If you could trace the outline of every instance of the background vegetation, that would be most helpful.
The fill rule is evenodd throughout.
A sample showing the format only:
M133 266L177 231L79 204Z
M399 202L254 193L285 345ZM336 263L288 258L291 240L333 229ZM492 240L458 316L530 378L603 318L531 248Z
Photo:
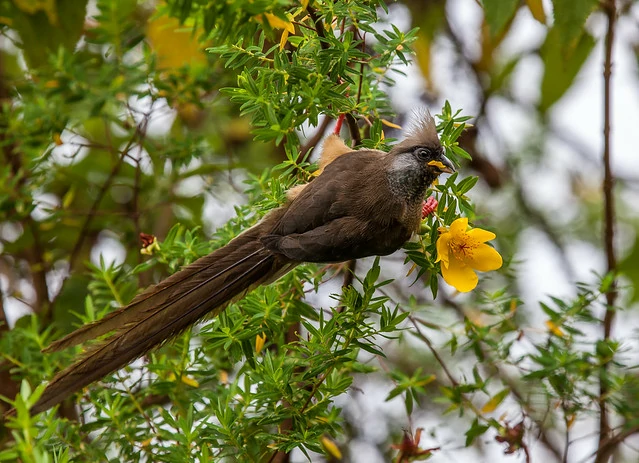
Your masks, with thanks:
M483 0L406 0L386 5L382 0L260 0L139 2L131 0L14 0L0 4L0 393L19 413L0 422L0 461L413 461L637 461L633 440L639 429L639 382L634 368L639 350L634 329L638 273L636 164L612 163L624 154L614 151L611 94L617 71L634 92L617 96L618 107L636 106L639 6L631 0ZM31 418L25 411L55 372L69 364L76 351L44 356L39 351L53 339L128 302L137 291L220 246L284 200L285 189L312 176L315 147L341 113L347 116L342 134L352 145L384 148L420 103L441 114L441 129L450 156L461 164L461 173L431 191L440 200L439 219L449 225L460 214L498 235L496 245L506 261L501 271L484 275L476 291L460 296L439 279L434 250L438 221L431 216L419 240L393 256L332 267L305 265L107 379L52 412ZM560 105L580 92L589 96L580 121L597 133L594 146ZM160 243L141 254L140 233L157 236ZM582 87L590 68L596 70L597 88ZM460 108L474 119L466 131L458 114ZM636 131L637 119L613 121ZM537 288L558 289L546 297Z

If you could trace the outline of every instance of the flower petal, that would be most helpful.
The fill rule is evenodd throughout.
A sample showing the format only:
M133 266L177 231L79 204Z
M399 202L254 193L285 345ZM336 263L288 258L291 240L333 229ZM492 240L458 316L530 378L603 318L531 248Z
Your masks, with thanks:
M467 232L472 238L482 243L492 240L496 238L495 234L486 230L479 228L474 228Z
M478 278L473 269L462 262L454 258L451 258L447 267L441 266L443 279L450 285L454 287L461 292L466 292L470 291L476 287L478 282Z
M502 266L503 262L501 255L493 248L486 244L481 244L466 258L465 263L475 269L481 271L490 271L498 269Z
M447 231L442 233L441 233L436 243L437 253L437 258L436 262L442 261L448 267L449 255L449 243L451 238L451 234Z
M466 230L468 227L468 218L464 217L463 217L456 219L450 226L450 233L453 235L458 235L466 232Z

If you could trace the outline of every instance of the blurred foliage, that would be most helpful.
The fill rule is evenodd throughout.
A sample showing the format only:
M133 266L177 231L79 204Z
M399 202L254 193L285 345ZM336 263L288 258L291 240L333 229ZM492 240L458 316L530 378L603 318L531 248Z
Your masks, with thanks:
M574 423L592 422L605 406L619 424L599 446L612 453L627 436L639 431L638 381L631 367L637 350L613 337L599 335L608 295L620 293L619 306L639 297L626 289L637 282L637 242L620 258L625 280L610 272L574 286L574 298L552 298L536 307L522 305L516 253L531 229L541 231L574 281L565 247L575 239L601 251L601 187L577 167L573 172L574 221L566 224L561 211L535 203L524 190L527 179L558 163L545 149L549 138L571 139L567 131L552 126L551 112L570 90L603 39L586 26L609 6L588 0L542 1L483 0L483 15L470 45L451 16L453 2L410 0L388 5L382 0L263 0L138 2L134 0L14 0L0 4L0 317L0 394L17 412L0 424L0 461L288 461L294 451L309 458L356 460L350 443L362 438L364 423L344 405L370 377L384 384L390 405L403 409L403 419L377 411L374 419L389 423L385 442L370 445L386 461L408 462L471 447L480 461L494 439L501 452L528 458L536 445L561 462L568 458ZM345 114L351 144L386 150L409 116L398 113L389 95L398 76L404 74L413 54L425 84L420 99L441 110L437 127L448 156L462 169L428 192L440 201L436 213L423 222L420 236L405 245L408 276L389 274L385 259L368 261L328 307L319 307L312 295L340 271L316 265L301 266L268 287L259 288L218 316L95 385L58 409L31 418L27 412L54 373L70 363L79 350L43 356L40 352L51 340L128 302L141 289L221 246L285 200L286 189L313 176L312 150L338 115ZM439 231L462 215L495 231L506 264L501 272L480 278L480 290L459 299L441 283L435 245ZM496 100L523 108L536 121L520 150L491 141L490 112ZM444 100L454 100L455 85L440 90L436 73L442 39L450 45L458 75L471 82L477 101L474 123ZM516 71L531 57L544 65L537 96L522 102L513 90ZM522 17L529 18L546 34L536 46L509 53L503 50ZM399 8L406 8L413 24L404 29L388 21ZM615 218L636 231L637 219L620 207ZM9 329L6 315L12 307L29 312ZM232 197L238 203L230 220L218 211ZM141 254L140 233L160 237ZM433 419L438 419L426 435L412 425ZM631 2L618 1L618 16L630 15ZM438 426L455 430L453 442Z

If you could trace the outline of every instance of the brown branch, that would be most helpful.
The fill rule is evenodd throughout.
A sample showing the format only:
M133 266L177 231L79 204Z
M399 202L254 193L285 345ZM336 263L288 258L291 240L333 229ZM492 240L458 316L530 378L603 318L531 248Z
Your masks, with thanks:
M635 434L639 433L639 426L635 426L619 432L613 436L609 436L609 438L603 441L601 441L597 450L596 453L597 458L604 462L609 459L617 449L618 445L625 441L629 437Z
M33 248L26 250L26 259L30 265L33 286L36 294L36 300L32 307L35 313L47 312L49 305L48 285L46 279L46 273L48 269L44 256L44 252L37 222L28 214L21 220L25 226L31 233L33 238ZM0 127L0 144L4 158L11 171L11 176L17 179L15 189L16 193L16 199L20 198L19 192L27 183L26 172L23 172L24 167L22 158L18 149L18 144L8 136L6 129L6 122L1 122ZM4 62L0 58L0 103L11 103L11 92L9 87L2 78Z
M76 262L85 240L88 234L91 223L103 198L110 187L115 177L118 173L123 163L132 142L137 137L137 129L136 132L127 146L121 153L119 157L99 191L97 196L92 205L85 219L75 244L71 252L69 260L69 273L71 273L75 266Z
M4 120L0 120L0 145L2 149L0 152L3 156L7 165L11 166L11 173L16 176L19 171L19 167L13 165L17 158L13 151L15 146L8 136L7 124ZM19 386L17 382L13 380L10 371L12 366L10 362L3 360L0 363L0 394L5 397L14 398L19 391ZM0 104L9 104L11 100L11 92L5 80L4 71L4 55L0 53ZM0 288L0 337L4 336L9 330L4 303L4 295ZM0 429L4 429L3 420L2 418L9 407L5 402L0 401ZM10 281L12 277L13 269L9 268L6 273ZM0 443L4 444L7 438L1 436Z
M457 52L469 68L477 86L482 95L479 109L476 118L475 127L470 128L463 132L459 140L460 146L471 154L472 159L469 163L469 167L476 171L491 189L500 189L509 181L512 185L513 176L505 169L498 167L484 156L477 148L476 144L479 131L477 127L480 121L484 121L488 124L486 117L487 103L491 95L491 90L486 88L484 73L479 65L466 55L462 41L457 35L446 18L445 29ZM516 193L516 199L526 216L537 225L555 247L561 258L562 268L569 279L574 280L575 276L566 254L562 240L553 230L548 221L542 213L530 205L522 188L523 183L515 181Z
M615 209L613 190L614 184L614 179L611 168L611 150L610 146L611 130L611 91L612 59L616 17L617 13L615 0L608 0L603 6L608 22L608 26L605 41L605 57L603 74L604 86L604 125L603 130L604 140L603 153L604 175L603 185L604 201L604 243L607 262L607 273L615 272L617 267L614 245ZM598 448L602 449L604 442L608 441L611 432L607 406L607 399L609 394L608 375L608 364L604 363L601 369L599 381L600 385L598 399L600 408L599 423L599 441ZM617 295L615 280L606 294L606 311L603 321L603 339L605 343L610 337L615 314L614 307ZM603 451L598 451L595 463L604 463L609 461L609 455L604 455Z
M354 146L357 146L361 144L361 136L357 122L354 116L350 113L346 113L345 117L352 141Z
M26 214L21 221L25 228L30 231L33 239L33 244L32 248L26 249L20 254L28 261L31 274L32 282L36 297L35 303L31 306L35 313L42 313L46 314L49 308L49 303L48 284L46 278L48 267L44 257L45 252L43 247L38 223L32 218L30 214ZM3 149L4 156L11 168L11 175L17 179L16 191L26 185L27 181L27 177L21 172L23 168L22 160L20 155L17 151L17 147L14 142L9 142ZM15 196L15 199L20 199L19 191ZM0 135L0 142L4 140L4 136Z
M412 315L409 315L408 318L411 322L416 330L415 335L425 343L444 372L453 387L458 387L459 385L458 381L454 378L443 359L436 350L428 337L424 335L419 327L419 325ZM469 403L471 401L467 399Z
M311 19L315 25L316 31L320 39L320 45L323 50L326 50L330 48L328 41L325 34L325 29L320 17L318 17L316 10L309 5L307 8L307 12L308 12Z
M130 138L126 145L121 151L116 162L104 183L102 185L86 217L74 246L70 254L68 272L70 277L85 241L87 237L91 236L90 224L95 216L99 215L98 207L119 171L128 155L131 148L136 141L141 142L145 135L148 124L150 112L153 108L151 108L140 123L136 127L135 131ZM63 294L64 286L69 279L68 276L63 282L61 287L55 298L51 301L49 315L53 312L52 308L55 304L59 295ZM113 146L109 147L113 150Z
M133 195L131 217L133 222L136 236L136 245L139 244L137 240L140 235L142 231L140 223L140 217L139 198L141 179L141 171L140 158L135 160L136 163L134 180ZM138 252L138 262L141 262L141 256Z
M302 157L306 156L310 150L318 144L325 134L328 127L333 120L330 116L326 115L320 124L317 130L314 135L307 139L304 145L300 149L300 153Z
M44 258L45 253L40 234L39 224L30 215L25 218L25 224L31 232L33 239L33 248L27 251L30 260L33 285L36 296L36 300L33 309L35 313L42 314L46 320L47 314L50 309L49 291L46 276L49 267Z

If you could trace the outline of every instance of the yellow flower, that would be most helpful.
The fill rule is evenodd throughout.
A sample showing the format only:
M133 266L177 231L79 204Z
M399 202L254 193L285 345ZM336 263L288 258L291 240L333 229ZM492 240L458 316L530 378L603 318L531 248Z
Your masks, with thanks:
M495 234L479 228L468 228L468 218L458 218L448 227L439 228L440 234L436 244L438 256L436 262L441 262L442 276L446 282L461 292L468 292L475 288L478 282L478 278L475 271L489 271L499 269L503 264L502 258L496 250L484 243L495 238Z

